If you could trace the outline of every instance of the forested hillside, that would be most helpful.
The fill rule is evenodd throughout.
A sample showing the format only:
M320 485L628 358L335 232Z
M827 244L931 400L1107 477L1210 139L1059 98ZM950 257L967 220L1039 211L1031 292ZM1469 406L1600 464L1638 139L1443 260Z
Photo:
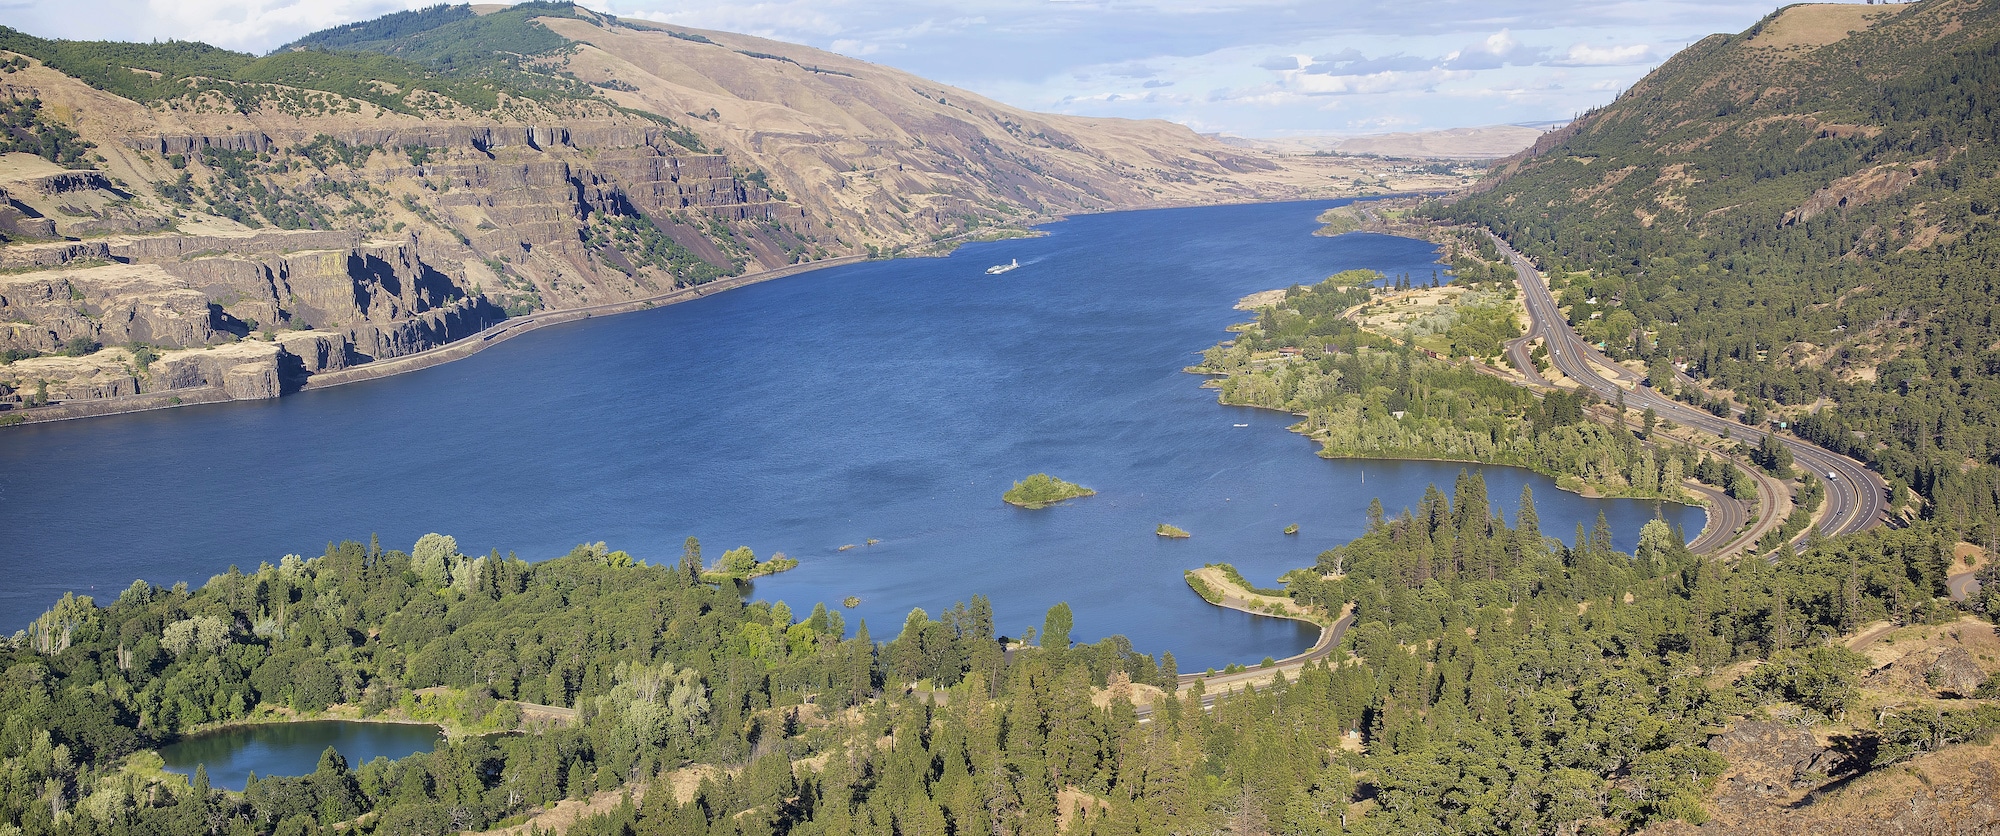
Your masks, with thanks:
M631 791L641 796L571 830L580 834L938 834L1175 833L1197 827L1241 833L1618 832L1665 819L1704 820L1703 798L1733 763L1704 744L1719 726L1756 712L1829 727L1853 743L1822 758L1823 783L1987 732L2000 721L1964 684L1921 685L1918 709L1863 687L1864 660L1825 639L1881 618L1921 624L1957 618L1939 602L1946 554L1935 530L1869 533L1780 561L1730 567L1688 553L1663 523L1648 524L1635 556L1614 552L1602 522L1567 545L1540 532L1531 495L1522 494L1514 527L1490 513L1484 481L1463 475L1450 497L1433 488L1414 512L1374 516L1364 536L1287 577L1290 596L1325 613L1353 601L1357 617L1342 654L1262 691L1198 710L1199 687L1168 697L1176 671L1118 638L1073 646L1068 605L1052 608L1032 644L1003 645L983 598L932 616L914 610L891 642L878 644L821 605L802 615L782 603L745 603L733 582L705 582L699 544L655 566L597 543L545 564L459 554L451 538L428 534L408 553L352 543L213 578L199 589L136 584L105 604L68 596L0 650L0 819L29 834L439 833L516 822L559 799ZM312 776L258 779L240 794L160 774L145 749L219 723L317 716L334 707L351 715L439 719L463 734L434 753L355 765L329 756Z
M913 613L896 640L880 646L822 605L797 615L782 603L746 604L736 584L704 582L701 548L691 540L678 563L650 565L597 543L545 564L459 554L452 538L429 534L408 553L347 542L309 561L292 555L247 574L231 570L196 590L135 584L106 605L68 596L0 651L0 833L119 833L190 834L214 831L308 833L367 812L374 832L408 834L483 827L553 801L615 788L694 763L750 768L757 799L795 796L790 760L844 745L849 728L829 737L828 720L878 695L885 683L925 682L982 694L1034 687L1037 699L1088 718L1090 682L1169 683L1173 677L1120 639L1069 648L1065 607L1042 630L1055 650L1016 676L994 634L992 611L982 597L931 618ZM120 769L128 755L214 724L318 713L335 703L444 721L467 732L510 731L521 725L521 703L577 708L581 721L522 736L463 738L431 755L365 764L324 763L320 775L259 781L240 794L212 793L205 784L165 795L142 770ZM811 810L769 805L763 815L780 822L809 815ZM880 734L894 713L879 703L865 721ZM767 802L746 799L729 812Z
M1312 287L1294 286L1272 305L1259 308L1256 321L1235 327L1237 338L1206 350L1202 363L1188 371L1214 375L1222 403L1282 410L1303 418L1293 429L1321 442L1324 457L1439 459L1520 466L1557 478L1563 488L1609 495L1689 501L1685 477L1728 490L1736 499L1755 499L1756 485L1733 463L1660 435L1648 421L1639 434L1590 419L1590 393L1551 392L1539 398L1524 388L1362 329L1343 314L1383 303L1370 288L1384 277L1370 271L1347 271ZM1443 315L1435 333L1438 343L1462 348L1457 354L1497 354L1501 339L1518 336L1509 306L1496 301L1462 305ZM1460 301L1498 294L1493 283L1468 282Z
M1616 357L1647 361L1662 378L1670 360L1719 396L1790 422L1801 436L1880 467L1899 497L1905 485L1925 498L1924 512L1981 541L2000 535L2000 413L2000 217L2000 127L1991 104L2000 99L2000 4L1987 0L1928 0L1907 6L1813 5L1787 7L1740 35L1710 37L1677 55L1613 102L1503 165L1479 193L1434 211L1442 218L1490 226L1545 267L1575 323Z

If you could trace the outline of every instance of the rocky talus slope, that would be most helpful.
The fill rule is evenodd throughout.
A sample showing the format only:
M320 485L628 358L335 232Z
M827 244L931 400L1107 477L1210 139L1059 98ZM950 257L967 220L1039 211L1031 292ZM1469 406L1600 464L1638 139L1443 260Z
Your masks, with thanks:
M254 60L253 69L295 57L311 71L258 70L280 82L223 80L192 74L142 45L120 45L111 72L75 56L89 46L1 32L0 98L16 141L11 154L0 136L0 325L0 420L75 415L77 402L126 397L133 408L189 400L271 396L305 385L312 375L427 350L526 314L651 298L712 280L841 257L922 252L1069 212L1311 196L1439 184L1387 181L1345 163L1282 158L1229 148L1174 125L1031 114L906 74L798 46L715 32L672 31L547 3L527 9L481 8L466 26L507 17L558 45L517 62L543 88L505 88L484 99L404 76L338 85L326 80L379 68L379 55L303 51ZM180 85L131 89L119 70Z

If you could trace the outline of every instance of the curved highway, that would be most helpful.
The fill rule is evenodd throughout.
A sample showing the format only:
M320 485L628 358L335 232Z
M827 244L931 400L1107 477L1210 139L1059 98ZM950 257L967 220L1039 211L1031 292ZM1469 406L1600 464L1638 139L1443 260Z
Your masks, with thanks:
M1718 435L1726 429L1732 437L1756 444L1767 431L1718 417L1667 398L1640 383L1642 376L1613 362L1572 330L1538 271L1524 256L1490 231L1486 233L1516 270L1533 325L1528 334L1545 338L1552 366L1608 401L1623 391L1628 408L1652 408L1660 418ZM1860 463L1794 437L1773 433L1791 452L1796 463L1812 471L1826 488L1825 510L1817 528L1825 534L1835 535L1864 530L1886 520L1887 505L1883 480ZM1534 378L1532 363L1526 362L1525 339L1508 347L1516 363ZM1629 390L1602 376L1601 369L1634 386Z
M1738 533L1751 520L1745 503L1728 496L1725 491L1706 485L1699 485L1692 489L1707 498L1706 528L1687 547L1696 554L1719 554L1729 552L1740 540L1747 539L1754 544L1755 537L1762 537L1761 532L1746 533L1739 538ZM1764 502L1764 496L1760 494L1760 502Z

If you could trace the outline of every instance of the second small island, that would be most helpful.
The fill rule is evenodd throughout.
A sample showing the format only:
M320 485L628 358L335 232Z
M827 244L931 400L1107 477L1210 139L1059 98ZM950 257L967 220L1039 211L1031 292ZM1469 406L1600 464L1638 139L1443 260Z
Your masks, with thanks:
M1016 483L1003 494L1003 500L1009 504L1028 509L1041 509L1069 499L1094 495L1094 490L1042 473L1036 473Z

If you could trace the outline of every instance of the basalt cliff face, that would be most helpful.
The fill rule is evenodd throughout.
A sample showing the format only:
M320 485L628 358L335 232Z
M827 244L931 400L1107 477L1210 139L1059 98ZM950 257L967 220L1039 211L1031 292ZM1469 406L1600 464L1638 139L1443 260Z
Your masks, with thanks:
M268 396L309 384L311 375L423 351L527 314L652 298L716 279L841 257L927 252L1064 213L1247 200L1315 197L1449 182L1386 181L1347 162L1271 155L1227 147L1173 124L1031 114L907 74L799 46L724 33L666 30L560 5L479 10L529 33L542 48L506 72L536 81L525 88L451 77L363 52L293 51L259 59L215 50L208 66L239 66L234 79L186 71L168 52L137 45L104 59L101 45L45 41L0 28L0 152L0 214L0 405L14 418L74 414L76 401L140 395L164 399ZM459 29L483 20L465 9Z

